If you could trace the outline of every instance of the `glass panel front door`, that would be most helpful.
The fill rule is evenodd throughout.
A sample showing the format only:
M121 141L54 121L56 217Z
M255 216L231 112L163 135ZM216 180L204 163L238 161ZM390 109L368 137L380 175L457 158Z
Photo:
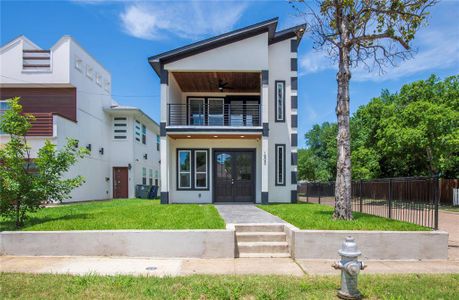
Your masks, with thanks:
M254 202L255 198L255 167L255 156L253 151L216 151L214 158L215 171L214 176L214 190L215 202Z

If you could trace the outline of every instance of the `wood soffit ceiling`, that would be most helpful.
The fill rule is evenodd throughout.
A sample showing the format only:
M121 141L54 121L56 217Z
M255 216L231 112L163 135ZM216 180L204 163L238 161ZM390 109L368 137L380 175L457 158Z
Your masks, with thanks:
M260 91L261 74L258 72L174 72L172 73L181 89L184 92L220 92L219 88L219 82L227 83L226 87L232 87L230 88L225 88L224 93L259 93Z

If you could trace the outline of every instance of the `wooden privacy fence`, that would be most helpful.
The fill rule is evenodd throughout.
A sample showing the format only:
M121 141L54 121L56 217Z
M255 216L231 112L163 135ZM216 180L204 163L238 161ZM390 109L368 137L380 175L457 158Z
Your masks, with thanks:
M440 203L440 182L438 178L426 177L410 177L406 178L389 178L370 180L361 180L352 182L352 210L356 211L402 221L405 221L436 229L438 229L438 207ZM330 205L334 205L335 189L335 182L328 182L316 183L308 182L298 184L298 195L302 197L301 201Z

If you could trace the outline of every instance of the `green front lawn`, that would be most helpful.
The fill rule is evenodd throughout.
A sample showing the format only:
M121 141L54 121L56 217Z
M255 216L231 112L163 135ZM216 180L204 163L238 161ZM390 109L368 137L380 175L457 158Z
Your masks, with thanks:
M325 205L306 203L300 203L296 204L283 204L259 205L258 207L272 214L277 216L301 229L334 230L372 230L395 231L427 231L431 229L424 227L410 223L398 221L362 213L354 212L352 221L337 221L332 219L333 207Z
M459 206L442 206L441 205L440 210L443 210L453 212L459 212Z
M180 204L160 205L158 200L125 199L62 205L55 207L46 208L30 215L23 230L29 231L84 230L134 229L225 229L225 223L213 205L185 204ZM15 230L13 223L0 219L0 231Z
M62 275L0 274L0 281L2 299L336 299L336 292L339 287L339 276L328 277L310 276L299 277L279 276L206 276L196 275L184 277L169 277L163 278L149 277L115 276L97 276L93 275L81 276ZM359 288L366 299L456 299L459 294L459 275L361 275L359 279Z

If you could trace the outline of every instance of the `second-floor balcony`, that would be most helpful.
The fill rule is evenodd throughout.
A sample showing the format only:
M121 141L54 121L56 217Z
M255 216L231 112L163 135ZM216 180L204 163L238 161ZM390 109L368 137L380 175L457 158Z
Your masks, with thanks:
M173 104L168 104L168 126L198 126L219 127L223 126L234 127L256 127L261 126L262 122L261 117L261 104L252 104L244 103L238 104L234 103L228 104Z

